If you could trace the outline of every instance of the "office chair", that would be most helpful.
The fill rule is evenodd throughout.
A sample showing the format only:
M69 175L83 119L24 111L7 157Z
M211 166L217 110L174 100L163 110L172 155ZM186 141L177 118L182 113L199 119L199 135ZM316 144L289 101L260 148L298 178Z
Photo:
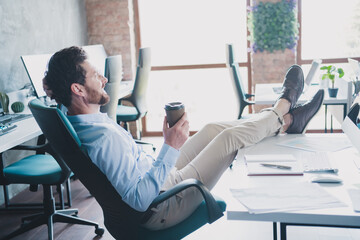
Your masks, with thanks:
M185 180L157 197L150 206L149 209L154 207L183 190L190 187L196 187L202 194L205 199L195 211L192 215L177 225L164 230L152 231L141 227L141 224L148 211L144 213L136 211L123 202L121 197L106 177L101 171L91 160L84 149L82 148L81 143L75 131L70 123L63 113L57 109L48 107L43 104L38 99L30 101L29 106L40 127L59 158L55 158L59 162L65 162L95 198L102 208L104 217L104 224L113 237L117 239L179 239L189 234L208 222L211 223L221 217L226 207L226 203L220 199L215 200L209 191L198 181L194 179Z
M105 105L100 107L100 111L104 113L107 113L109 117L115 121L117 121L117 108L119 99L118 99L120 87L120 85L122 78L123 74L122 65L122 55L119 55L115 56L107 57L105 61L105 76L108 80L108 81L105 86L105 90L109 96L110 98L110 102Z
M139 56L134 85L133 91L130 97L120 99L118 105L116 113L117 117L117 123L124 122L124 128L127 129L127 123L131 121L135 121L145 116L148 110L147 108L146 99L147 89L149 76L151 69L151 48L139 48ZM126 106L121 104L122 101L126 101L130 102L134 107Z
M115 56L107 57L105 63L105 76L108 80L108 82L105 86L105 90L110 98L110 102L105 105L100 107L100 111L107 114L109 117L115 121L117 121L118 104L119 100L118 99L120 87L121 82L123 73L122 68L122 56L120 55ZM146 145L150 145L152 149L155 153L156 148L153 144L138 140L135 140L137 144ZM126 111L130 108L135 109L134 107L123 106ZM127 125L125 122L125 128Z
M239 69L239 65L238 62L235 62L235 56L232 44L226 44L226 65L229 70L230 75L232 82L236 95L238 102L239 109L238 114L238 119L242 118L242 114L245 107L249 105L253 105L254 101L247 100L250 98L255 96L255 95L246 93L243 85Z
M4 171L4 165L2 155L0 152L0 183L3 187L4 201L4 207L0 208L1 212L3 210L7 211L10 210L20 210L18 211L27 210L38 210L43 208L43 203L10 203L8 188L9 183L3 173ZM47 142L45 145L45 137L42 135L40 135L36 146L22 145L18 145L9 150L17 150L36 151L35 155L30 157L33 159L37 159L38 158L43 159L42 155L45 154L47 147ZM64 188L62 183L59 183L56 187L57 191L59 195L59 201L54 204L60 209L64 209L66 205L67 207L71 207L72 203L71 198L71 194L70 177L65 182L65 186L67 194L67 202L64 201L64 194L63 192ZM46 157L50 162L41 161L37 164L37 160L34 160L34 164L28 166L28 169L18 169L24 171L31 171L35 170L39 167L38 164L52 166L56 162L54 158L50 157ZM30 184L30 191L35 192L39 189L37 184Z
M22 218L22 224L18 229L4 237L3 239L10 239L44 224L48 224L48 239L53 240L53 223L58 222L96 226L95 234L100 235L104 234L104 229L100 228L97 223L85 220L77 217L78 210L76 209L56 210L52 190L52 186L56 186L65 182L69 178L71 171L64 162L58 161L53 158L54 153L48 144L45 151L53 153L50 155L39 154L35 155L31 155L11 164L0 170L0 180L2 184L24 184L37 185L41 184L43 187L43 212L38 214L33 215Z

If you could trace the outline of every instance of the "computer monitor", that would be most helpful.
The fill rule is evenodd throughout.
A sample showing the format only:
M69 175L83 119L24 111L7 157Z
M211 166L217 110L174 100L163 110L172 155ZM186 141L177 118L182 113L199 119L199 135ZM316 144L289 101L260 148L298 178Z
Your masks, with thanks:
M319 69L320 65L322 62L322 60L320 59L316 59L314 60L313 60L309 71L305 79L305 87L308 88L311 84L318 69Z
M34 89L35 93L38 98L46 97L46 93L43 89L42 80L47 69L49 60L53 54L40 54L36 55L25 55L20 57L23 63L31 83ZM99 72L104 75L105 73L105 62L107 55L103 46L104 45L98 44L100 45L90 45L81 47L86 51L88 56L88 60L92 65L96 67Z
M354 74L356 78L360 78L360 65L359 61L358 61L354 59L348 58L348 62L350 65L351 69L352 69Z
M97 45L90 45L81 47L86 51L86 52L88 56L88 60L101 74L105 75L105 63L107 56L107 55L103 46L104 45L99 44Z
M21 59L23 63L31 83L34 89L35 93L38 98L45 97L46 97L46 93L43 89L42 82L42 80L47 69L48 62L52 54L41 54L37 55L27 55L21 56Z

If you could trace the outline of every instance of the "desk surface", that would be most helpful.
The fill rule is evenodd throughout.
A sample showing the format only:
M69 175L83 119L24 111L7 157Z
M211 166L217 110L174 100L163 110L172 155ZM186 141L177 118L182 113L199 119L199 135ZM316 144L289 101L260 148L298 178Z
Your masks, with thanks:
M355 184L360 184L360 174L353 161L356 158L360 158L354 148L348 148L331 154L330 159L331 163L339 168L338 176L343 180L343 184L320 184L323 188L349 206L347 207L287 212L283 212L260 214L249 214L245 207L233 197L229 191L226 192L227 196L225 197L227 204L227 219L232 220L265 221L293 223L314 224L326 224L348 226L356 226L360 227L360 213L354 212L352 206L350 198L346 189ZM260 186L265 186L274 187L277 183L286 182L292 182L309 181L315 174L306 173L302 176L247 176L246 169L243 160L243 154L251 154L281 153L294 154L295 156L301 154L302 150L293 149L276 145L277 142L300 136L308 137L315 136L323 136L325 140L331 137L347 137L343 134L327 134L291 135L287 134L268 138L256 145L240 150L237 159L234 163L233 170L231 174L231 178L226 181L230 183L229 188L244 188Z
M17 127L15 130L8 133L4 135L0 136L0 153L25 142L34 138L42 134L42 132L38 125L33 117L14 123Z
M273 90L274 87L280 87L283 85L280 83L273 83L269 84L256 84L255 87L255 104L274 104L276 100L279 96L279 94L276 94ZM328 92L325 88L325 91L324 104L346 104L349 102L347 93L343 91L339 91L338 96L335 98L330 98L328 94ZM312 97L317 91L319 89L317 85L314 85L309 88L305 93L300 96L298 103L302 104L303 103L312 98Z
M14 123L18 127L14 130L4 135L0 136L0 153L1 153L18 145L37 137L42 134L41 130L33 117ZM133 86L135 81L122 81L120 85L119 98L124 97L132 93ZM30 113L27 108L26 113Z

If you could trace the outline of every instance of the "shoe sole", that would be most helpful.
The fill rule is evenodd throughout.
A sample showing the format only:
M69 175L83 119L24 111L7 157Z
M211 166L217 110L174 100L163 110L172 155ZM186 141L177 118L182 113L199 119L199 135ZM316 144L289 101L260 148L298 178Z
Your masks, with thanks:
M315 112L314 114L309 121L308 121L303 130L301 133L301 134L305 134L305 133L310 122L314 116L318 113L320 109L323 104L324 99L325 95L322 100L321 104L319 104L318 108Z

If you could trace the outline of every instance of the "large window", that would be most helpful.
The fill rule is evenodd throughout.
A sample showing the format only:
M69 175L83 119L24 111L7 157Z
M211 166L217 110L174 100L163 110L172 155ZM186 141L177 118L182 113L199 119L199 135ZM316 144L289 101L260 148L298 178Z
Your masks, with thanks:
M247 1L229 0L218 1L212 0L138 0L138 6L141 47L151 47L152 55L152 70L149 83L148 100L149 112L146 118L145 134L149 132L160 132L162 128L162 122L164 114L164 105L169 101L184 101L191 123L191 130L196 131L207 122L211 121L235 119L237 112L235 94L230 81L230 75L225 66L225 43L231 43L235 44L237 60L241 63L244 82L247 88L248 74L247 32L246 25L246 7Z
M353 57L360 57L360 0L355 0L301 0L301 60L312 59L331 59Z

